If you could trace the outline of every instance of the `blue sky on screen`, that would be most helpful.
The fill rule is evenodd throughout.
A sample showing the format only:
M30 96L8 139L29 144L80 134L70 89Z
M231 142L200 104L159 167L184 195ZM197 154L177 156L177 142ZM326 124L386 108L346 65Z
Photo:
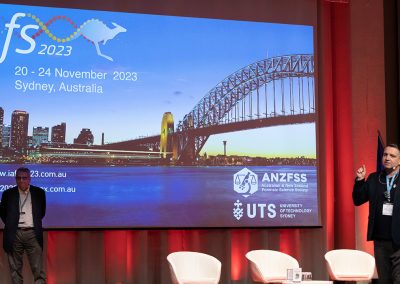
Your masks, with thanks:
M67 142L72 142L82 128L90 128L95 135L95 144L99 144L104 131L106 142L122 141L143 136L159 134L163 113L168 111L173 114L176 126L204 95L227 76L252 63L269 57L292 54L313 54L313 27L307 26L168 16L151 15L22 6L0 5L0 26L8 23L16 12L30 13L45 23L56 16L64 16L71 19L78 27L87 21L93 19L101 21L111 29L114 22L126 29L104 44L99 44L102 53L112 57L111 61L97 55L95 46L81 36L65 43L58 43L43 33L36 38L36 48L31 54L18 54L13 50L28 48L26 42L14 34L11 40L7 58L0 65L1 78L0 105L5 111L5 123L10 123L12 111L17 109L29 111L29 132L35 126L51 127L62 122L67 123ZM210 137L203 151L210 153L220 153L223 139L229 141L229 149L235 153L250 152L243 138L274 141L269 148L272 153L293 156L303 155L315 157L316 147L315 124L303 124L259 129ZM15 89L15 80L22 80L26 82L45 83L58 85L62 82L69 84L95 84L103 88L103 93L73 93L33 91L23 92ZM105 80L62 79L53 77L55 68L73 71L93 71L107 73ZM37 54L41 45L69 45L73 48L70 56L50 56ZM47 28L58 38L65 38L77 29L66 20L56 20ZM112 81L113 72L137 72L138 81ZM301 133L301 147L287 145L286 141L295 133ZM27 67L30 73L24 77L14 75L17 66ZM36 24L31 16L16 20L19 25ZM265 143L254 143L254 152L260 154L265 153ZM51 69L51 76L38 77L38 68ZM0 45L4 46L7 30L3 28L0 33Z

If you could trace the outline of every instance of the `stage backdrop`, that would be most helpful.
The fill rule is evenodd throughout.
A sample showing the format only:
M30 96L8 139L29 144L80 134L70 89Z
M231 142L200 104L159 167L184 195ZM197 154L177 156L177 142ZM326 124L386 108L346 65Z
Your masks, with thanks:
M218 18L222 15L227 19L283 23L289 19L291 24L310 25L316 27L313 31L319 35L315 52L319 60L319 76L315 84L320 94L317 104L320 114L317 125L319 162L318 181L320 186L321 216L322 227L279 229L264 228L244 229L199 229L81 230L50 230L46 233L45 247L48 284L91 283L171 283L165 257L171 252L179 250L194 250L212 254L222 261L221 283L251 283L247 262L244 256L249 249L274 249L289 253L298 259L304 271L313 271L313 279L328 279L323 254L331 248L354 248L354 214L349 203L353 178L351 136L352 120L348 106L341 105L355 99L353 114L360 114L361 108L365 115L357 118L355 137L357 156L375 152L376 135L367 135L366 129L370 129L372 117L374 127L384 128L384 109L377 107L384 96L384 69L382 65L383 49L378 38L382 37L382 1L351 1L351 5L344 3L333 3L324 0L312 1L269 0L225 1L206 0L190 2L190 7L185 0L112 2L96 1L86 2L73 0L62 3L64 7L124 11L167 15ZM0 283L9 283L9 273L5 254L0 252ZM358 77L356 87L352 94L349 73L356 65L353 78ZM346 55L350 45L357 51L351 62ZM375 163L375 154L365 161L371 169ZM365 230L357 230L360 239L365 241ZM53 1L40 1L41 5L55 5ZM39 3L29 0L23 3L33 5ZM350 29L358 36L349 37ZM367 220L365 214L360 214L360 219ZM28 265L23 275L29 275ZM340 216L334 211L344 211ZM336 132L344 127L346 131ZM250 45L256 42L244 43Z

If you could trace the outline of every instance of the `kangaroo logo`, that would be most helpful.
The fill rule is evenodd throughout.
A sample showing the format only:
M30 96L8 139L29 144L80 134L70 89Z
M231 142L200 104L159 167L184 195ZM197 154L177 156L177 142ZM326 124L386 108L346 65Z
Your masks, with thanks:
M105 58L113 62L113 58L102 53L99 46L100 42L104 45L110 40L114 38L117 34L128 31L123 27L115 23L111 23L115 28L110 28L99 20L95 19L91 19L82 24L77 30L74 34L71 40L76 39L81 36L82 36L90 41L95 45L97 54L100 56Z

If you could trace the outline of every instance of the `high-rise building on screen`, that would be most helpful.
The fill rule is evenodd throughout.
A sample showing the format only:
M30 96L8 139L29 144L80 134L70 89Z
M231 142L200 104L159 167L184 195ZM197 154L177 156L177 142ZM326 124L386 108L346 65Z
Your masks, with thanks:
M27 146L28 126L29 118L29 114L25 111L16 110L12 113L11 124L11 142L10 146L15 149L19 151L24 150Z
M2 131L3 129L2 146L3 148L7 148L10 147L11 131L11 125L7 124L3 124L3 126Z
M39 126L37 127L33 127L32 142L33 146L38 146L44 143L48 143L49 133L49 128L47 127L43 127Z
M74 139L74 144L78 144L93 145L94 139L94 137L90 129L86 128L83 128L80 133L76 139Z
M65 143L66 135L66 122L65 124L64 122L59 125L53 126L51 132L51 142L54 143Z

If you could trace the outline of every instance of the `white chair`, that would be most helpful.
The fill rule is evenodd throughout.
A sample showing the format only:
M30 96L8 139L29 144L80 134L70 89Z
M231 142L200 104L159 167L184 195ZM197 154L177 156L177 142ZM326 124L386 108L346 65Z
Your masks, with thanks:
M373 256L365 252L357 250L347 249L338 249L336 250L332 250L326 253L325 257L329 274L331 280L340 281L369 281L373 278L375 270L375 260Z
M287 269L299 268L299 264L297 260L291 256L287 254L278 251L270 250L254 250L247 253L245 257L249 260L250 266L250 270L251 276L253 281L257 282L266 283L270 283L283 282L287 280Z
M173 284L215 284L219 283L221 272L221 262L213 256L206 254L197 252L185 251L181 251L172 253L167 256L167 260L169 265L171 277Z

